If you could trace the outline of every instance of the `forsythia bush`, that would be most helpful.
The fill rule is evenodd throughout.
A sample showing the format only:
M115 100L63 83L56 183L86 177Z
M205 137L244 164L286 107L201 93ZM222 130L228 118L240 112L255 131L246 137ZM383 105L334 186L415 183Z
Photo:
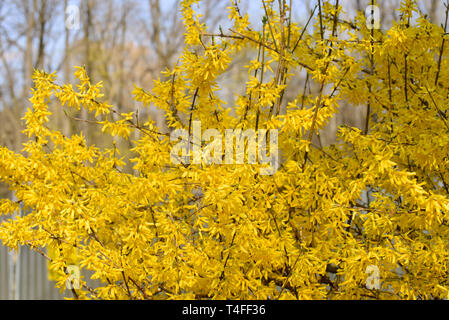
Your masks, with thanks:
M135 87L135 99L147 107L154 105L164 110L170 130L184 129L191 133L193 121L201 121L202 129L278 129L280 166L273 175L260 175L261 164L174 164L169 157L175 142L160 131L151 119L139 119L138 113L121 114L102 98L101 83L92 84L84 69L78 67L75 75L80 84L57 84L55 75L35 70L31 101L33 106L25 115L27 140L21 153L0 148L0 178L15 194L19 201L1 200L1 214L12 214L22 205L29 214L8 220L1 225L0 238L7 247L28 246L50 259L50 269L58 275L58 287L65 287L68 265L76 261L82 269L93 271L92 279L101 279L102 286L92 288L82 279L80 288L72 290L76 298L113 299L384 299L449 298L449 84L448 33L443 28L430 23L418 10L414 1L403 0L399 9L401 18L387 31L369 29L362 12L352 21L344 21L340 1L318 1L310 24L314 31L310 33L291 21L288 1L264 0L265 16L258 26L252 26L247 15L241 13L237 3L231 2L229 8L230 28L211 34L195 11L198 0L183 0L181 7L185 29L185 47L176 66L156 82L151 92ZM87 144L82 134L68 137L50 128L47 104L56 100L65 108L86 108L95 115L99 131L133 142L129 157L121 156L113 144L106 151ZM323 147L310 142L337 112L341 101L367 107L365 128L339 127L337 143ZM244 92L240 92L232 106L219 99L218 81L241 50L253 50L254 58L247 66L248 78ZM297 97L283 108L284 93L293 75L299 72L307 73L316 90L297 88ZM369 286L366 281L370 270L378 270L380 286ZM134 172L124 172L123 166L133 163Z

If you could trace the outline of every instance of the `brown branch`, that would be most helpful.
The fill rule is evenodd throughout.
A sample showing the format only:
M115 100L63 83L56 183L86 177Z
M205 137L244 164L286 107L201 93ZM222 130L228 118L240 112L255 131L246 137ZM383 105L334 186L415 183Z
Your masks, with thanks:
M442 38L442 43L440 49L438 63L437 72L435 80L435 86L437 86L441 69L441 65L445 43L445 39L444 34ZM445 20L444 30L445 36L447 33L448 20L449 12L449 2L447 5L446 3Z

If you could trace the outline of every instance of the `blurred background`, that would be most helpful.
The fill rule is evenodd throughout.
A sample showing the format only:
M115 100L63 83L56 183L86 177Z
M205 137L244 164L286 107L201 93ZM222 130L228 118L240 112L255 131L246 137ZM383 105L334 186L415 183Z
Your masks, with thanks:
M135 111L139 106L132 98L133 84L151 91L155 79L161 77L160 72L175 65L183 46L184 31L179 11L180 0L0 0L0 144L19 153L22 148L24 123L21 119L30 103L31 76L34 68L56 73L60 84L73 82L74 66L84 66L93 82L103 81L105 98L121 112ZM62 295L49 280L45 258L23 247L17 254L0 246L0 299L61 299L65 296L71 297L70 291ZM112 141L99 135L95 124L73 121L71 117L89 119L87 112L64 114L59 104L49 105L53 114L51 127L60 130L67 136L82 131L89 143L102 147L112 145ZM221 96L228 106L232 106L237 94L245 92L246 69L242 68L255 54L248 49L233 61L228 72L220 78ZM352 126L361 127L365 114L365 106L350 106L342 102L340 112L320 134L322 145L332 143L338 125L345 123ZM228 27L226 7L230 5L229 0L202 0L197 11L201 13L211 32L218 32L220 26L225 34ZM292 0L292 19L301 25L305 24L318 0ZM418 0L419 8L433 22L440 25L443 19L443 2L439 0ZM242 13L249 13L255 30L261 26L263 13L261 2L257 0L240 0L239 7ZM392 21L398 18L395 8L399 7L400 0L383 0L379 2L382 29L389 29ZM340 19L352 20L358 11L364 11L372 0L341 0L345 13ZM284 101L291 101L302 91L306 81L306 73L298 71L285 95ZM153 108L139 108L139 118L151 116L162 130L166 130L163 113ZM0 185L1 197L14 198L5 185ZM130 144L122 141L118 147L126 152ZM309 91L313 92L315 86L310 82ZM5 218L0 215L0 221Z

